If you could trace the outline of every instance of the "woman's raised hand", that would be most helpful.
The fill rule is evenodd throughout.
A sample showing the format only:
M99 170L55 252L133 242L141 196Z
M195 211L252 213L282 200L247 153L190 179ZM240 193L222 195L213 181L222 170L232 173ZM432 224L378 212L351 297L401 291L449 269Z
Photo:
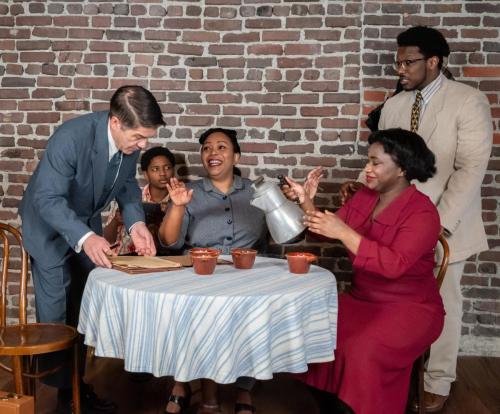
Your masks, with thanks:
M306 198L312 201L317 193L319 182L323 174L323 168L319 166L310 171L307 176L306 180L303 185L301 185L289 177L285 177L287 185L283 186L282 190L286 197L291 200L294 201L298 200L301 205Z
M311 200L314 199L315 195L316 195L320 179L323 175L323 167L319 166L308 173L304 186L305 191L308 195Z
M174 177L170 179L170 183L167 183L166 186L169 193L170 198L172 202L175 206L183 206L188 204L192 200L193 189L188 190L183 182L178 180L178 179Z

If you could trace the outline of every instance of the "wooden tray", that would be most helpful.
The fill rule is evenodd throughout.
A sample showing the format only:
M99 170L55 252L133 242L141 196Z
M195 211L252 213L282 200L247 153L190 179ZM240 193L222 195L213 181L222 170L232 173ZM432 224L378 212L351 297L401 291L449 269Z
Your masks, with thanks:
M134 274L148 273L168 271L182 268L182 264L177 261L173 261L166 259L162 259L158 257L127 256L126 256L116 256L110 258L113 268L127 273Z

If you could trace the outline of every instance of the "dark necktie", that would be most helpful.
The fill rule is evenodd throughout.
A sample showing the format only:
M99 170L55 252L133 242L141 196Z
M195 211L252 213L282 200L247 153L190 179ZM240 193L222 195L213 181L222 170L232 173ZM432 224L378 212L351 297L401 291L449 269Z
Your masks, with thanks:
M411 116L411 131L413 132L418 132L420 114L421 108L422 95L420 91L417 91L414 103L412 107Z
M113 155L111 159L108 163L108 167L107 167L104 185L100 200L99 205L102 205L106 200L113 187L117 177L122 159L123 154L120 150Z

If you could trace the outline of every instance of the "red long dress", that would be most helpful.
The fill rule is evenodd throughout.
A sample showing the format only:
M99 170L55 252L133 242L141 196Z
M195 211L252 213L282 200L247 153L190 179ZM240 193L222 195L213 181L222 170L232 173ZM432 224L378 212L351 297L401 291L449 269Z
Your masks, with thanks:
M443 329L444 310L433 273L434 263L434 250L440 231L440 223L437 210L430 200L411 185L372 220L371 216L379 194L366 188L362 189L336 214L363 236L357 256L350 255L353 262L353 283L351 292L340 295L337 341L335 361L309 365L309 371L302 377L309 385L335 394L352 408L356 414L397 414L405 412L412 364L437 338Z

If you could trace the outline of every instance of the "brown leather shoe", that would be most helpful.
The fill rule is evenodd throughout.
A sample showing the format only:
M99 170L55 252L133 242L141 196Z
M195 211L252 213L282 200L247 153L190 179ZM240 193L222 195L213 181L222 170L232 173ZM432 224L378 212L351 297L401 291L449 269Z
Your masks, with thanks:
M448 396L444 396L424 391L424 397L425 413L433 413L441 411L443 409L444 405L448 398ZM411 406L412 412L419 412L419 407L418 400L414 400Z

